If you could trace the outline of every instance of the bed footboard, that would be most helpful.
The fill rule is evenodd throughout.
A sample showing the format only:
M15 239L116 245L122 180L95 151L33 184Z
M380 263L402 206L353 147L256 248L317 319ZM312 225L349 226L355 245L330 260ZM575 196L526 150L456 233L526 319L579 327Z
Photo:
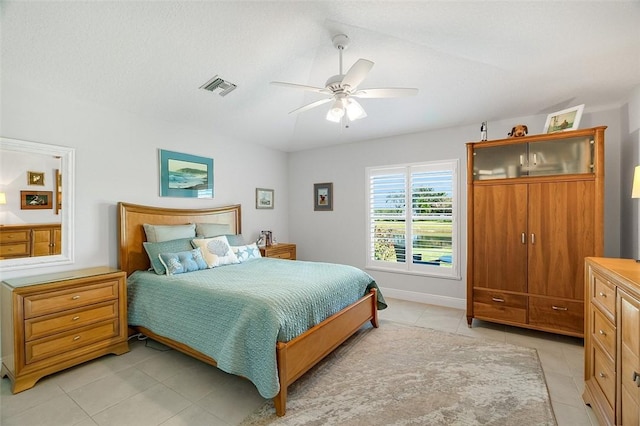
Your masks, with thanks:
M369 320L374 327L378 328L377 305L377 289L372 289L368 294L353 304L310 329L306 332L286 343L278 342L276 346L280 391L273 400L277 416L284 416L286 411L287 387L351 336L363 325Z
M374 327L378 328L377 295L377 289L372 289L369 293L354 303L297 337L286 343L280 342L276 343L276 352L280 390L274 398L274 404L277 416L284 416L286 411L287 391L288 387L296 380L356 332L363 325L369 320ZM211 365L217 366L216 360L184 344L156 334L144 327L134 326L133 329L157 341Z

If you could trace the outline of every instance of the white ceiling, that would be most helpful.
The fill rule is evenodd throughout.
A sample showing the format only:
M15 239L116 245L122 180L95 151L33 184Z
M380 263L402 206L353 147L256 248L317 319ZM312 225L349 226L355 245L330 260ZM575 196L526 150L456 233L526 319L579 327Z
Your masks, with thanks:
M544 1L525 2L453 1L225 1L1 2L2 71L38 89L60 92L79 99L153 118L199 128L209 133L289 151L494 120L552 112L583 103L589 108L620 105L627 99L630 89L640 84L640 2ZM334 34L347 33L352 44L344 53L344 70L361 57L376 63L361 87L419 87L419 96L395 99L361 99L369 117L352 123L348 129L324 119L329 104L293 116L287 113L322 96L270 85L273 80L320 86L338 71L338 54L330 40ZM215 74L239 87L225 97L198 88Z

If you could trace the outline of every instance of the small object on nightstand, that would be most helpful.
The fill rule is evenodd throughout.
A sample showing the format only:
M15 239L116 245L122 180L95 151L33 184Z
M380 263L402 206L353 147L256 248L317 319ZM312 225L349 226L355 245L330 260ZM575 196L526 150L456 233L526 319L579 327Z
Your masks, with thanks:
M296 260L296 245L289 243L280 243L269 246L260 247L260 250L262 257L277 258L283 259Z

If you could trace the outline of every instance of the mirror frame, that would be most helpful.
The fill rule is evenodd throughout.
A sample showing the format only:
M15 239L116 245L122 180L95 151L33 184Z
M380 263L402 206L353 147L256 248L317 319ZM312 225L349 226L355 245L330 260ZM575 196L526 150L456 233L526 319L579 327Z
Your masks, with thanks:
M48 267L74 263L74 234L75 182L74 176L75 168L75 148L19 140L0 137L0 151L11 151L44 155L59 156L61 160L60 171L62 175L62 185L63 191L61 217L62 247L61 254L55 255L7 259L0 259L0 272L13 270L28 269L36 267Z

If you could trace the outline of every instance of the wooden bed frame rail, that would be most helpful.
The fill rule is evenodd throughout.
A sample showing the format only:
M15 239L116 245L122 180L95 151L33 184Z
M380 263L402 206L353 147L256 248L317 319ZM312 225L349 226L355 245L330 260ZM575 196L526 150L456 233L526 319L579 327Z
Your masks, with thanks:
M280 390L274 398L274 404L277 416L283 416L286 412L287 388L291 384L355 333L361 327L369 321L375 328L379 327L377 309L377 290L374 289L354 303L288 342L277 342L275 347ZM143 224L225 223L239 235L241 228L240 205L216 208L191 210L151 207L125 203L118 204L119 216L119 266L129 275L136 270L149 268L149 262L142 244L144 240ZM132 329L168 346L213 366L217 366L216 360L182 343L157 334L143 327L133 326Z

